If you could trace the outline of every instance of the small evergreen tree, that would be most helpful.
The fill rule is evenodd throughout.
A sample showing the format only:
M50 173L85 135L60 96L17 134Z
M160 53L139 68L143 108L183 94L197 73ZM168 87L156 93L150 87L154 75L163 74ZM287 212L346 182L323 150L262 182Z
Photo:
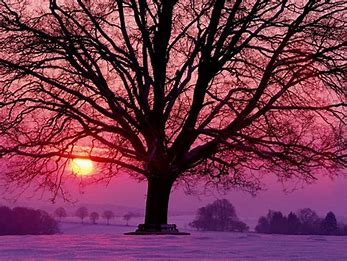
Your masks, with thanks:
M299 219L295 213L291 212L290 212L287 219L287 233L290 234L299 234L300 232L301 223Z
M325 235L333 235L337 234L338 230L338 227L336 217L334 213L330 211L330 212L327 213L326 217L322 220L321 225L321 233Z
M259 233L270 233L270 225L268 219L265 217L263 216L259 218L257 226L255 227L255 231Z
M283 234L287 233L287 220L286 218L281 212L277 211L269 211L268 216L268 218L270 226L270 233L273 234Z

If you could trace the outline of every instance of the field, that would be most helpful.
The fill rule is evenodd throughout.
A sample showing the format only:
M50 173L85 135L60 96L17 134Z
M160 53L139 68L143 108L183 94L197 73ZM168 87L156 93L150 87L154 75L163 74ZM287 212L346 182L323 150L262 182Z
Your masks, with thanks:
M108 226L104 224L93 225L88 223L82 224L75 220L62 221L61 226L62 234L50 236L4 236L0 238L0 260L126 260L260 260L347 260L347 237L262 235L254 233L200 232L187 229L186 217L176 217L171 220L180 225L182 231L191 231L191 236L126 236L122 233L135 230L134 224L141 219L131 221L131 226L126 226L119 220Z

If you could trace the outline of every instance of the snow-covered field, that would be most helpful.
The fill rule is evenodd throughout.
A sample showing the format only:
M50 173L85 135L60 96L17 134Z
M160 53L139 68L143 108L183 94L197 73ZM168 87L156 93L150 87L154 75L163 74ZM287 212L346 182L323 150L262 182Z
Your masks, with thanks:
M0 260L126 260L260 260L347 260L347 237L303 236L262 235L251 233L196 232L188 229L182 229L187 224L184 217L173 217L171 221L180 225L181 230L191 232L191 236L127 236L122 234L125 232L134 231L136 227L132 226L127 227L120 222L109 226L102 224L95 225L66 221L61 224L62 234L50 236L0 236ZM135 224L137 220L131 220L130 225Z

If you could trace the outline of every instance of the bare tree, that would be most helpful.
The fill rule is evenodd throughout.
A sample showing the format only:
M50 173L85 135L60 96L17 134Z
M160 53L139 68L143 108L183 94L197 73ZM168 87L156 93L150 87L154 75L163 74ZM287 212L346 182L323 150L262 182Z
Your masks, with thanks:
M299 219L301 223L301 233L304 234L316 234L319 232L320 228L321 219L317 214L316 212L309 208L303 208L305 209L300 209L297 214Z
M57 208L54 212L55 216L57 216L57 218L58 216L60 223L62 218L67 216L67 214L65 208L61 207Z
M346 167L346 150L343 139L346 116L346 1L338 0L253 0L249 1L233 0L186 0L138 1L132 0L68 1L0 0L0 155L6 163L8 184L26 184L34 180L54 191L54 197L59 193L64 194L63 183L66 164L73 158L88 158L105 167L98 179L110 179L122 170L134 177L148 182L148 189L144 230L166 224L170 191L174 183L197 184L196 180L225 189L240 188L253 192L261 188L261 172L271 172L282 180L297 178L307 182L314 181L323 170L335 174L337 168Z
M113 212L108 210L106 211L104 211L103 216L103 218L107 220L107 225L109 225L109 222L111 218L112 220L115 216Z
M80 218L83 225L84 222L84 220L88 215L88 209L85 207L79 207L76 211L76 216Z
M92 212L90 215L90 219L94 225L95 223L96 225L96 222L99 218L99 214L96 212Z
M129 212L125 214L124 213L123 220L127 221L126 222L126 225L129 226L129 223L130 219L131 219L137 215L133 214L135 213Z

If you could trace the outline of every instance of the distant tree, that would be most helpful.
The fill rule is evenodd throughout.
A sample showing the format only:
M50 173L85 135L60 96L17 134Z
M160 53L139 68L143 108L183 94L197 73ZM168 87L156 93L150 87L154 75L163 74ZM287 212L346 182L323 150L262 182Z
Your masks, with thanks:
M197 212L196 219L189 224L190 226L195 228L198 230L210 230L212 229L212 225L210 222L212 219L212 212L206 207L200 207Z
M59 228L57 222L46 212L41 210L37 210L21 207L17 207L11 210L10 208L4 207L0 207L0 235L41 235L54 234L59 232Z
M239 231L243 232L248 230L248 226L244 223L238 219L235 209L229 201L225 199L219 199L208 205L204 207L198 209L196 217L194 221L190 223L190 226L195 228L199 230L222 231Z
M135 216L137 215L133 214L135 213L130 212L126 213L123 217L123 220L127 221L126 222L127 227L129 224L130 219L131 219Z
M55 234L59 232L59 228L57 223L55 219L51 217L48 213L42 210L39 210L37 215L38 221L39 219L38 226L38 234L42 234L42 235L46 234L50 235L51 234Z
M291 212L290 212L287 219L287 224L288 234L299 234L300 232L301 227L301 223L299 219L295 213Z
M10 235L14 229L14 220L15 222L14 216L12 210L8 207L4 206L0 206L0 235Z
M301 228L300 230L301 234L318 234L320 230L320 224L321 220L317 214L316 212L309 208L305 208L298 211L297 215L301 223Z
M83 225L84 222L84 220L88 215L88 211L86 207L82 207L78 208L76 212L76 216L80 218Z
M110 218L111 219L113 219L115 217L114 212L110 211L111 210L106 210L105 212L104 210L102 217L103 215L103 218L107 220L107 225L109 225Z
M258 223L255 229L257 233L266 233L273 234L271 233L278 234L286 234L288 230L287 218L280 212L279 211L275 211L269 210L269 211L266 217L263 216L259 218Z
M228 230L232 228L231 222L234 221L238 221L238 219L234 206L226 199L221 199L213 202L210 206L213 214L213 219L217 222L215 223L217 230L221 231L225 231Z
M90 215L90 219L94 225L95 223L96 225L96 222L99 218L99 214L96 212L92 212Z
M231 220L228 229L228 231L247 232L249 230L249 226L245 223L239 220Z
M268 220L267 217L263 216L259 218L257 226L255 227L255 231L259 233L270 233L270 225Z
M269 222L270 227L270 231L268 231L272 234L283 234L287 233L287 218L279 211L269 211L267 218Z
M326 216L321 222L321 233L327 235L336 235L338 232L338 227L336 217L334 213L330 211L331 212L328 212Z
M305 209L300 209L297 214L298 217L301 223L306 224L306 223L310 224L317 223L319 220L320 219L316 212L309 208L303 208Z
M60 207L56 209L54 213L56 217L57 216L59 219L60 222L62 218L67 216L67 214L65 209L66 208Z
M343 225L342 228L342 233L343 235L347 235L347 225Z

